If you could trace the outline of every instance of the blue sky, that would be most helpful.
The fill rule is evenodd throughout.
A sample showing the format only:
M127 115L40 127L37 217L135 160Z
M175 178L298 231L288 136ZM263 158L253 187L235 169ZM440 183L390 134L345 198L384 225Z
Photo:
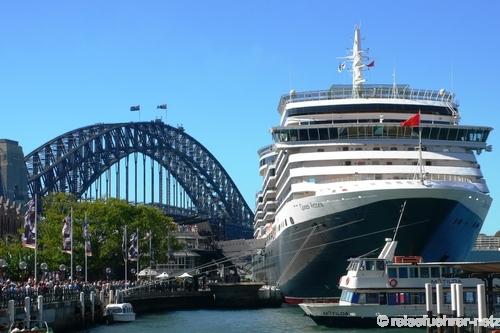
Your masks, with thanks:
M155 110L156 104L169 103L168 123L176 125L182 123L187 132L199 140L220 160L253 208L255 192L261 187L256 149L272 141L268 129L279 122L276 108L280 95L292 89L301 90L325 89L335 83L350 83L350 76L337 74L338 59L352 44L354 24L362 24L363 47L369 47L377 66L365 76L369 83L391 83L395 67L398 81L419 88L454 90L460 102L462 124L487 125L496 128L488 139L495 151L479 155L479 160L495 201L482 231L493 233L500 228L500 179L495 170L499 165L500 104L498 95L499 61L500 3L495 1L462 2L452 1L360 1L353 3L330 1L94 1L3 1L0 5L0 137L20 141L26 153L61 133L86 125L101 122L137 121L139 115L128 111L130 105L141 104L143 121L163 115Z

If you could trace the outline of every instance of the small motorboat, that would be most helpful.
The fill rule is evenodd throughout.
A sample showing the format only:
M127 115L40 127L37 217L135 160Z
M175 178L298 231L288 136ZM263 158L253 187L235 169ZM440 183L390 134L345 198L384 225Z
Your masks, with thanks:
M136 314L134 312L132 305L129 303L118 303L114 304L108 304L105 309L104 317L107 323L118 322L128 322L135 321Z
M8 333L30 332L39 333L53 333L53 330L48 326L47 322L43 321L38 321L34 320L36 321L16 321L11 324L9 328Z

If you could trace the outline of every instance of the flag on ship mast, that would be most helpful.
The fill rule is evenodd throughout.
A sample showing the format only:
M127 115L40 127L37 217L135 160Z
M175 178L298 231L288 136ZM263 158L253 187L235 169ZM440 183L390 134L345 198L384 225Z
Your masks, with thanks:
M400 126L405 127L419 127L420 125L420 112L412 116L406 120L401 122L400 125Z

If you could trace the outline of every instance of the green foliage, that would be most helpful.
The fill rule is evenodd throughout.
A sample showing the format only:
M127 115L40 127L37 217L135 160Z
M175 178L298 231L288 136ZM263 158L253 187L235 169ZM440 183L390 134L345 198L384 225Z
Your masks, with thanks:
M57 270L60 264L64 264L70 269L70 255L61 251L62 245L62 229L64 217L70 215L73 211L73 232L74 266L79 265L84 266L83 223L86 215L88 221L92 252L92 257L88 257L88 269L89 279L105 279L105 268L109 266L112 270L111 278L124 278L124 255L122 247L123 234L126 225L129 240L132 232L139 231L139 242L140 264L141 268L149 265L149 240L144 238L150 230L153 236L151 241L153 257L157 263L166 263L169 243L173 247L177 247L174 239L170 239L171 232L176 228L171 219L167 217L157 208L145 205L134 206L125 201L116 199L100 200L89 202L78 202L74 196L63 193L55 193L43 198L43 215L38 224L38 263L46 262L50 271ZM34 260L34 250L21 248L19 241L7 246L0 246L0 258L8 258L9 252L13 262L9 264L9 273L20 275L15 268L21 256L28 262L28 274L33 275ZM137 264L129 262L129 269Z

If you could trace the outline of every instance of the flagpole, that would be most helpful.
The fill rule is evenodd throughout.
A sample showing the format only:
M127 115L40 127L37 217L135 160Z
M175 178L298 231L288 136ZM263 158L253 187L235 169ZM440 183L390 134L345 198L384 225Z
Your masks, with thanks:
M150 261L149 265L150 269L150 274L152 269L152 232L150 229L149 234L149 261ZM151 274L149 276L151 282Z
M84 231L84 255L85 263L84 261L85 267L85 281L87 284L87 278L88 278L87 274L88 270L87 271L88 264L87 251L87 242L88 234L87 236L88 230L88 229L87 230L87 232ZM86 228L88 228L88 227L87 223L87 212L85 212L85 224Z
M37 282L37 253L38 237L37 216L37 195L35 192L35 204L34 202L35 211L34 223L35 229L35 245L34 264L34 279L35 285Z
M139 273L140 263L140 251L139 240L140 242L139 234L139 230L137 227L136 231L137 239L137 254L136 271L136 280Z
M124 254L125 268L125 272L124 276L125 280L125 287L126 289L127 281L127 267L128 257L127 234L127 227L125 224L124 233L124 248L125 252Z
M71 215L70 234L70 246L71 250L70 259L70 280L73 281L73 227L74 223L73 216L73 207L71 207Z
M422 184L424 183L423 174L423 167L422 148L422 132L421 121L420 116L421 118L420 109L419 112L419 156L420 174L420 180L422 183Z

